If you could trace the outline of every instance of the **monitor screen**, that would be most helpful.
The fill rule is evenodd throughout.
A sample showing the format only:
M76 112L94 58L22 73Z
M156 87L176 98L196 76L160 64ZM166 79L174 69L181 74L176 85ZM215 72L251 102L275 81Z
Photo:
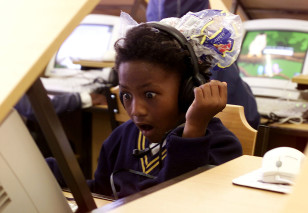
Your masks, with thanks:
M308 21L287 19L257 19L243 22L245 32L240 54L237 61L242 79L249 85L252 91L255 96L262 96L278 98L285 98L295 100L299 98L300 93L297 89L297 84L292 82L292 78L300 74L308 74L308 56L307 52L308 46Z
M88 60L99 61L103 58L105 53L109 50L112 41L113 29L113 25L97 24L80 24L64 42L58 52L56 56L55 63L55 68L79 68L79 65L73 63L74 60Z
M115 57L114 43L119 37L120 21L120 17L116 16L100 14L88 14L82 21L74 30L62 44L57 53L53 56L45 70L45 75L49 76L55 68L59 68L63 71L69 69L73 70L77 70L81 69L81 65L75 63L81 60L90 61L114 61Z
M308 46L308 33L304 32L298 32L278 30L256 30L254 31L248 31L245 36L238 62L242 76L249 77L259 77L281 79L291 80L293 77L302 73L304 63Z

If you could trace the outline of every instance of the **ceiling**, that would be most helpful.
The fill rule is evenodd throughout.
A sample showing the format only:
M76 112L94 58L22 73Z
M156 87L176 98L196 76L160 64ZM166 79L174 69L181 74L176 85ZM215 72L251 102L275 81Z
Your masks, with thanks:
M145 13L146 15L147 0L101 0L91 13L100 14L105 14L119 16L121 11L127 12L128 13L138 22L145 22L146 20Z
M295 19L308 20L308 0L209 0L212 9L226 9L233 13L239 14L243 20L255 19L270 18L286 18ZM115 15L119 15L121 10L129 13L139 22L145 21L145 13L148 0L100 0L100 2L97 6L92 13L101 13Z
M252 19L273 18L286 18L295 19L308 20L308 0L232 0L232 9L237 12L242 10L247 19Z

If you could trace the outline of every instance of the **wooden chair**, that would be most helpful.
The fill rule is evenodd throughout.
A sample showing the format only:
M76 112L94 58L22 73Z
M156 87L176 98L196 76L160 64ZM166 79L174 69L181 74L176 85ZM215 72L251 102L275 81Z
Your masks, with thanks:
M239 140L242 146L244 155L254 155L256 142L257 132L257 130L256 130L250 126L246 119L244 112L244 107L239 105L235 105L227 104L223 111L218 113L215 117L218 117L222 122Z
M109 114L111 123L112 130L114 129L120 124L130 119L120 100L119 93L119 87L117 86L109 88L107 88L105 89L104 93L106 96L108 107Z
M247 121L244 112L244 108L243 106L227 104L224 110L216 115L222 122L233 134L237 136L241 143L243 148L243 154L250 155L254 155L255 146L256 142L257 131L250 126ZM120 100L119 95L119 87L118 86L110 88L110 95L107 94L108 109L110 113L111 118L111 122L112 130L120 124L130 119L125 110Z

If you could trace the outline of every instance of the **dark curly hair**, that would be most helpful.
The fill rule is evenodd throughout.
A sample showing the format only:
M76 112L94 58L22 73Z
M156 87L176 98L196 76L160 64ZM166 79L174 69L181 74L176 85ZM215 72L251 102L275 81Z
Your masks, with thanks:
M190 78L193 74L193 69L190 58L190 54L188 50L184 50L181 46L175 39L173 36L163 32L146 24L142 24L133 28L128 31L125 38L120 39L115 43L116 57L114 70L118 71L120 64L124 62L133 61L145 61L149 63L155 64L171 72L178 72L181 77L181 85L185 84L185 81ZM209 73L210 64L204 62L198 64L199 68L200 74L203 75L205 80L209 82L210 71Z
M176 40L170 35L163 33L156 29L151 27L146 24L142 24L129 30L126 35L126 37L119 40L115 43L115 49L117 54L115 64L115 69L118 70L119 66L122 62L133 61L139 60L160 65L164 68L181 73L184 78L192 74L190 61L189 57L190 55L187 50L183 50ZM209 79L209 72L210 64L204 63L198 65L205 79Z

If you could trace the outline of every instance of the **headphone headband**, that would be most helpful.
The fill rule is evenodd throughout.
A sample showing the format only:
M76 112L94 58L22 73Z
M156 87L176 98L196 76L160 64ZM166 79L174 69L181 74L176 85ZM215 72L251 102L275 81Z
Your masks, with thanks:
M180 31L179 31L175 28L174 27L161 24L161 23L152 22L146 24L170 35L177 40L182 47L184 49L188 50L190 55L190 60L192 65L193 71L193 78L195 82L196 86L202 85L205 81L204 79L199 73L198 59L194 51L192 46Z
M171 36L172 37L180 44L181 48L188 51L189 53L190 65L192 70L189 71L190 76L186 79L183 79L183 83L182 81L180 88L179 103L179 108L182 112L186 112L189 107L193 101L194 99L194 91L193 93L194 88L199 86L207 82L206 78L200 73L198 59L194 51L192 46L185 37L182 33L175 28L171 26L167 25L164 25L160 23L150 22L152 23L146 23L147 26L152 27L159 30L164 33ZM120 99L123 105L123 99L120 95Z

